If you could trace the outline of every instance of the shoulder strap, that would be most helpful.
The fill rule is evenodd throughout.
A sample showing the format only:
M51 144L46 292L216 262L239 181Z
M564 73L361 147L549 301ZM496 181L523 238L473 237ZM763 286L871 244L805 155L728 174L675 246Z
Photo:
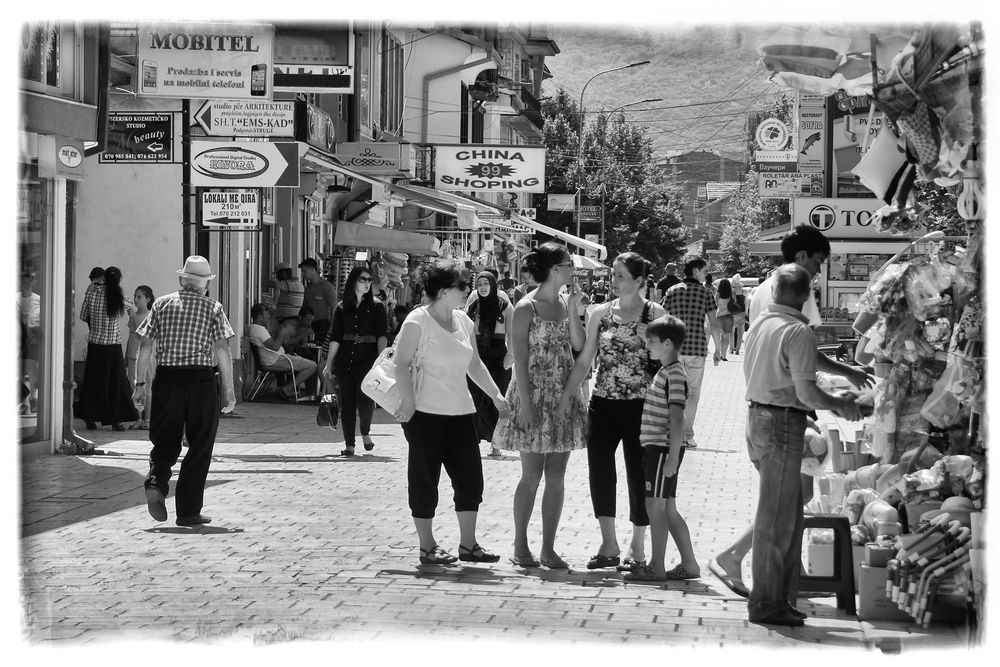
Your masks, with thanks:
M642 312L640 318L640 323L647 324L650 320L649 314L651 307L651 301L645 300L644 298L644 303Z

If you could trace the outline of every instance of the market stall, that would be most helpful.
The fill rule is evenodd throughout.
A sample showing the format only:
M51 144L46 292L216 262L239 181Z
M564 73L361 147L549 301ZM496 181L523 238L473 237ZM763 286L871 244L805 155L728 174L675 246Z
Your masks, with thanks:
M987 465L983 253L985 202L983 191L982 38L978 24L921 26L897 52L883 47L891 41L871 33L867 53L849 52L851 40L824 39L825 64L802 57L809 35L781 36L765 48L765 60L784 84L828 95L866 95L886 122L877 147L868 150L852 170L878 199L871 226L904 239L918 237L893 255L872 257L856 270L868 274L865 288L852 299L853 329L859 337L854 359L874 370L878 384L859 398L872 409L864 422L847 422L822 414L820 428L828 431L833 471L820 475L814 511L845 515L850 519L860 616L872 620L906 620L924 625L937 621L967 622L974 639L979 640L985 588L983 576ZM927 201L915 196L915 184L932 182L957 194L953 205L964 222L964 230L944 232ZM807 542L811 560L818 561L832 535L814 530ZM861 58L871 75L844 74ZM835 378L821 378L827 389L849 390ZM841 278L853 278L851 260L847 260Z

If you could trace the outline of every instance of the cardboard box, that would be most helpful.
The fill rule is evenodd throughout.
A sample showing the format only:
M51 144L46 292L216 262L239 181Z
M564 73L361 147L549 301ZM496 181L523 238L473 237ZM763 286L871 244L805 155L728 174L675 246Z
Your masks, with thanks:
M888 575L888 569L883 567L872 567L861 563L859 570L857 616L863 620L873 620L913 622L913 619L886 596L885 588Z
M807 544L807 550L806 573L813 576L833 576L834 570L834 544ZM852 546L855 591L858 591L859 566L864 561L865 551L865 546Z
M895 556L896 550L887 546L881 546L873 542L865 544L863 562L871 567L886 567L889 560Z

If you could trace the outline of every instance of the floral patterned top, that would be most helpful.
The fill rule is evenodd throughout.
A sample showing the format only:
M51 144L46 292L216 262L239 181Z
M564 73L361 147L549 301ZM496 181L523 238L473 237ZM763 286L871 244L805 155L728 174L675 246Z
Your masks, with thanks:
M650 371L650 358L642 336L646 325L640 320L629 322L617 322L612 315L617 299L608 305L601 320L598 331L599 338L596 359L598 367L594 395L604 398L619 400L643 399L652 378Z
M520 397L515 372L505 395L511 407L511 417L498 421L492 443L500 449L544 453L564 452L585 447L586 439L587 409L580 386L571 398L569 411L561 418L555 415L562 391L574 365L570 344L568 319L552 321L541 318L536 310L533 314L528 334L528 374L531 386L530 394L535 416L534 422L527 430L518 425L516 418L520 411Z

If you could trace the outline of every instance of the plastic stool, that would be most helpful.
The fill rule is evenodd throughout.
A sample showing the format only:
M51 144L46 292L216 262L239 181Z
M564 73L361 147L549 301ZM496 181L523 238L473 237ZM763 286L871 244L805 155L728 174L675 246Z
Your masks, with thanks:
M820 576L799 574L795 587L795 591L822 592L836 592L837 606L849 614L856 614L856 609L853 558L849 519L844 515L821 514L806 514L804 518L803 529L822 528L829 528L834 530L834 564L832 576Z

